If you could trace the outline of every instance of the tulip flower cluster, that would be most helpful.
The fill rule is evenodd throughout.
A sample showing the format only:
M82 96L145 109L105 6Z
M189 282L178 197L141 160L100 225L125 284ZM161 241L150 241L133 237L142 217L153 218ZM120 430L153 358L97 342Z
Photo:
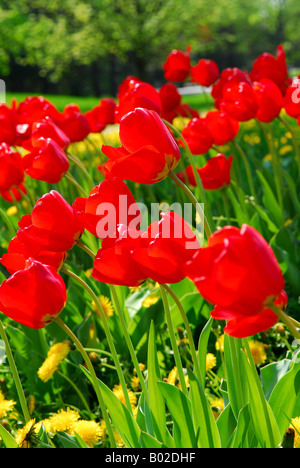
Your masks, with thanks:
M226 226L214 233L210 232L207 246L200 245L192 226L173 211L162 213L160 219L150 224L146 230L141 230L141 215L138 205L124 180L147 185L158 183L169 176L175 177L173 170L182 162L182 151L188 149L191 157L208 154L210 150L233 141L238 134L241 123L252 119L267 123L277 118L282 109L295 118L300 118L300 112L294 98L298 89L289 77L283 48L279 45L276 57L266 53L257 58L250 73L234 68L221 71L213 60L201 59L196 65L192 65L190 47L184 52L173 50L162 65L167 82L158 90L134 76L129 76L120 84L117 99L102 99L97 106L83 114L77 105L69 104L61 113L44 97L29 97L19 104L0 105L0 194L6 201L18 201L26 191L26 176L52 184L57 184L70 168L67 152L70 144L83 141L89 134L102 132L108 125L119 124L120 147L104 144L101 150L106 159L103 166L106 179L95 186L87 197L77 197L71 206L58 191L52 190L37 201L31 212L19 219L19 228L0 261L11 275L0 287L1 310L10 317L35 328L45 326L63 310L66 299L66 290L59 273L68 252L86 231L101 240L101 246L95 256L92 275L95 280L114 285L139 286L149 278L160 284L181 282L186 276L192 280L202 296L215 307L211 316L227 322L225 330L235 336L248 336L272 326L278 319L273 306L285 304L284 280L276 258L265 240L255 229L245 224L240 227ZM177 173L177 180L196 188L200 179L204 191L223 190L231 184L231 171L234 157L219 152L200 167L190 164ZM215 106L203 116L185 104L175 83L188 80L210 89ZM171 123L176 116L189 118L179 137L174 132ZM32 297L27 302L28 310L22 311L20 305L31 281L34 287L30 289ZM17 151L18 147L24 151L23 156Z

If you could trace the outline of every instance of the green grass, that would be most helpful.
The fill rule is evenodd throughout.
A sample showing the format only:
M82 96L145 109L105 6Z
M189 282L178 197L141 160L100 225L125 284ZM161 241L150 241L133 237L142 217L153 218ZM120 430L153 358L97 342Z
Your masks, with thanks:
M66 105L71 103L78 104L82 112L85 112L91 109L98 104L101 98L93 97L85 97L66 95L43 94L43 96L55 105L59 111L63 111L63 110ZM182 101L188 104L192 107L196 109L203 109L207 108L207 101L206 96L199 94L189 95L183 96ZM29 94L25 93L12 93L8 92L6 95L6 101L9 106L12 100L12 99L16 99L18 103L24 100L28 96L33 96L37 94L33 93ZM211 102L211 99L208 95L208 98Z

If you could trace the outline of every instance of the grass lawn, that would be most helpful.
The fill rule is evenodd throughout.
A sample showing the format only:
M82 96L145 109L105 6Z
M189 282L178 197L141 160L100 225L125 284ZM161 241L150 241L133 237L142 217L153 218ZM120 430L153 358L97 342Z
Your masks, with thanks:
M86 97L63 95L45 94L43 96L53 103L57 107L59 111L63 111L64 107L68 104L73 103L78 104L82 112L86 112L86 111L91 109L98 104L100 98L94 97ZM193 95L184 95L182 98L182 102L188 103L191 107L199 109L207 108L207 100L212 101L210 96L206 96L201 94L195 94ZM6 101L9 105L14 97L18 103L25 99L28 95L34 95L36 94L18 93L14 93L6 92Z

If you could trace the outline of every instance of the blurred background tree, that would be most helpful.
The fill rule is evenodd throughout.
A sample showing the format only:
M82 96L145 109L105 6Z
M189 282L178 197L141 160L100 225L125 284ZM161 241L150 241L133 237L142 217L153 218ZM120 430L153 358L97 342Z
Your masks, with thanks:
M213 2L206 0L52 0L48 3L43 0L0 0L0 78L5 79L9 91L36 93L56 93L86 96L116 95L118 84L130 73L159 87L164 82L162 64L169 52L174 48L185 50L188 45L192 45L192 59L195 63L202 57L215 59L222 69L229 66L238 66L248 70L257 56L264 51L275 53L278 44L282 43L287 51L289 65L296 67L300 65L298 24L300 13L300 2L296 0L217 0Z

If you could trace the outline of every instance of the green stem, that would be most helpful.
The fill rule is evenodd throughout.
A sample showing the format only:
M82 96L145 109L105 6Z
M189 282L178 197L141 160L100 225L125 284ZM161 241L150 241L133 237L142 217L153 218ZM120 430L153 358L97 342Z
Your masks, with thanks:
M59 375L67 381L74 389L78 395L82 402L84 406L88 412L91 418L93 418L93 414L83 394L70 378L61 372L59 371L57 371L58 375Z
M232 143L232 144L237 151L241 157L243 161L246 171L249 184L252 197L253 196L257 201L257 198L253 180L251 171L249 163L245 154L241 147L237 143L237 142L233 140Z
M106 317L100 302L97 296L91 288L78 276L73 272L62 266L61 272L63 272L69 276L83 287L90 296L96 305L96 309L97 313L100 318L104 328L105 332L117 371L118 375L123 391L127 409L132 413L132 409L125 380L120 363L113 340Z
M82 162L81 162L79 158L78 158L73 154L69 152L66 153L71 162L78 168L89 181L90 188L93 188L94 186L93 180Z
M68 172L65 174L65 178L73 184L76 188L80 196L86 197L88 196L84 189L81 186L75 179L71 174L72 173Z
M105 404L102 395L98 382L98 380L95 371L91 362L88 355L84 349L81 343L76 336L59 317L56 318L56 322L60 327L69 337L73 341L81 355L86 364L87 368L90 373L91 379L93 383L94 389L96 393L103 417L105 421L109 435L111 445L114 449L117 446L114 439L112 427L110 422Z
M1 321L0 322L0 334L3 341L5 345L5 349L8 360L15 384L22 409L25 420L27 423L30 419L30 415L26 401L25 395L23 390L18 372L16 366L10 346L5 330Z
M280 322L281 321L287 326L289 330L296 339L300 339L300 333L297 329L293 320L279 307L274 304L273 305L269 307L274 311L279 318Z
M201 206L194 195L188 187L171 171L169 174L169 176L185 193L191 201L193 204L196 210L197 214L199 214L201 221L203 218L204 222L204 227L207 238L209 238L210 237L212 233L211 228L204 213Z
M269 149L272 160L275 182L276 186L277 196L278 202L282 213L284 212L283 207L283 200L282 196L283 188L279 170L280 166L277 155L273 139L273 136L270 125L269 128L268 126L269 132L265 129L264 125L261 122L257 121L259 125L265 136Z
M197 357L197 353L195 348L193 336L190 326L190 325L183 307L177 296L167 284L163 284L162 286L166 289L173 299L177 306L179 310L183 320L187 334L189 342L189 345L192 357L195 370L195 372L200 382L202 381L201 376L201 372L199 362Z
M188 155L189 161L192 167L194 175L200 195L201 199L206 206L207 218L207 222L208 226L210 226L209 230L211 231L213 229L214 225L212 216L210 212L209 206L207 203L206 197L202 182L195 163L194 157L180 131L174 126L168 122L164 120L163 120L166 125L178 136L183 143L186 151Z
M295 132L291 125L286 121L283 117L279 116L279 119L283 124L291 135L293 142L295 150L296 157L298 166L299 176L300 178L300 156L299 145L297 139L295 135Z
M145 381L141 371L139 365L133 345L129 334L127 328L122 311L120 305L117 293L115 289L114 285L110 285L110 289L114 306L117 311L120 320L121 326L132 360L138 377L143 391L146 399L149 401L148 389L145 383Z
M163 302L166 318L168 328L170 336L171 345L173 350L175 361L180 382L182 391L188 396L188 392L185 379L181 360L177 344L172 321L170 310L166 293L164 288L160 285L161 294Z

